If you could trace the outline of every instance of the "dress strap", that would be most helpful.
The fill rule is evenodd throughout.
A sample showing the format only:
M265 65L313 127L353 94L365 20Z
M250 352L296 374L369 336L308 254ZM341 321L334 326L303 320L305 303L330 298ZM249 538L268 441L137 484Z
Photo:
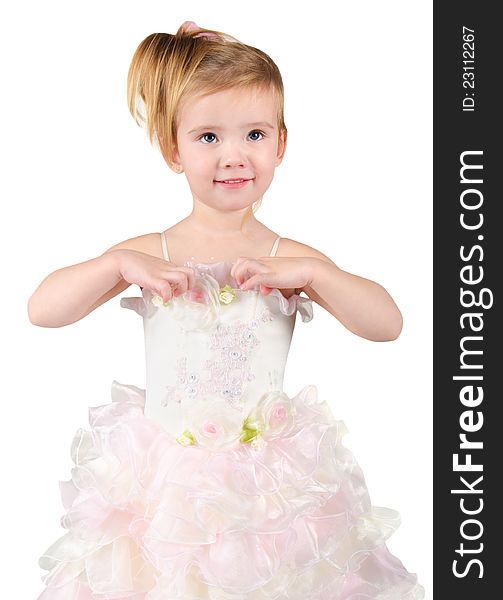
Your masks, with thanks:
M167 243L167 239L164 231L160 233L161 241L163 256L166 261L170 261L168 247ZM278 236L275 241L271 249L270 256L272 257L276 255L277 249L281 238L282 237Z
M161 242L163 254L163 256L166 261L170 261L168 249L166 236L164 231L160 233L161 238Z
M277 247L278 249L279 242L281 238L282 237L278 236L275 241L273 245L269 256L273 257L274 256L276 255Z

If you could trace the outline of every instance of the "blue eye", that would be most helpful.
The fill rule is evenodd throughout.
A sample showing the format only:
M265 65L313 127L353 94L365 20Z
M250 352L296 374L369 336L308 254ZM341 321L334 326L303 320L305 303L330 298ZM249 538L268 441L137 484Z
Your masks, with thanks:
M198 140L204 141L202 142L206 144L210 144L213 142L206 139L209 136L214 136L212 137L217 138L215 134L211 132L206 132L199 136ZM252 130L249 135L257 134L257 133L263 137L266 135L260 130ZM252 141L261 141L259 140L263 138L255 139L252 139Z
M250 135L256 133L260 134L263 138L265 134L262 131L258 130L252 130L254 131L250 132ZM255 141L260 141L258 140L252 140Z
M210 132L208 132L203 134L202 134L199 139L205 138L207 136L214 136L215 138L215 134Z

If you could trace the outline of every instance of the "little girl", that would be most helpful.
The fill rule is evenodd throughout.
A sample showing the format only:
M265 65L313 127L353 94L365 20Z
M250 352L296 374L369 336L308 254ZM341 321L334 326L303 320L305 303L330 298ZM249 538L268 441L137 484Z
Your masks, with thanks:
M297 312L305 323L313 318L313 300L358 336L377 341L395 340L400 333L403 319L392 298L381 285L341 270L326 255L309 246L278 235L254 217L286 150L287 132L283 114L283 83L278 68L268 55L223 33L185 22L174 35L159 33L148 36L135 51L128 75L128 105L137 123L145 124L171 170L186 175L193 200L192 213L165 231L138 236L112 246L99 257L51 273L32 294L28 307L31 323L44 327L58 327L76 322L135 283L142 296L122 298L119 304L143 316L146 350L146 390L112 381L112 403L90 407L90 430L79 429L73 439L71 480L59 483L65 512L60 522L67 531L39 559L46 585L38 600L159 600L178 599L419 600L425 591L385 545L399 523L396 511L372 506L362 473L351 452L340 443L346 430L311 384L290 399L283 391L283 376Z

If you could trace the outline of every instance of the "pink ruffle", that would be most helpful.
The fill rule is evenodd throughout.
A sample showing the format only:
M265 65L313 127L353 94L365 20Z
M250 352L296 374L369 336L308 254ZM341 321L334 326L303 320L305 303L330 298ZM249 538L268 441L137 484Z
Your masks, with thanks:
M298 310L303 322L307 322L313 319L313 314L312 299L295 294L287 298L283 295L279 289L274 288L268 293L278 299L280 311L284 314L288 316L292 315Z
M60 523L68 531L39 558L39 565L49 572L42 578L47 586L37 600L165 600L170 599L235 600L335 600L420 600L425 596L415 577L388 551L385 541L400 524L396 511L371 506L362 472L350 451L340 443L346 430L343 422L335 420L326 402L319 401L315 386L307 386L290 400L295 410L294 425L256 450L242 441L230 450L216 451L194 445L181 446L160 424L144 415L145 390L113 381L112 403L89 408L90 430L78 429L70 449L74 465L70 480L59 482L65 512Z
M244 294L252 292L260 292L258 284L251 290L243 291L238 288L236 280L229 274L234 263L226 261L205 264L188 261L183 265L194 268L196 275L196 283L202 279L211 286L216 294L226 284L230 285L238 294ZM287 299L278 288L273 288L269 294L277 298L280 312L288 316L292 315L298 310L303 322L307 322L313 319L313 308L311 299L295 293ZM141 297L124 297L120 299L120 307L132 309L143 317L148 317L154 314L157 309L152 303L153 294L150 290L143 288ZM186 300L191 301L190 296L187 292L183 295L172 300L176 302Z

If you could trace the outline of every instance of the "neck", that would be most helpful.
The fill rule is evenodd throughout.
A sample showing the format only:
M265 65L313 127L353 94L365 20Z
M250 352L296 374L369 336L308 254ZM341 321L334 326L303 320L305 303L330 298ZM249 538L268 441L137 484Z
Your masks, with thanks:
M189 226L199 234L211 237L216 236L226 238L226 237L247 236L251 235L260 228L260 224L255 217L250 206L244 208L231 211L220 210L203 205L195 203L191 214L182 221Z

